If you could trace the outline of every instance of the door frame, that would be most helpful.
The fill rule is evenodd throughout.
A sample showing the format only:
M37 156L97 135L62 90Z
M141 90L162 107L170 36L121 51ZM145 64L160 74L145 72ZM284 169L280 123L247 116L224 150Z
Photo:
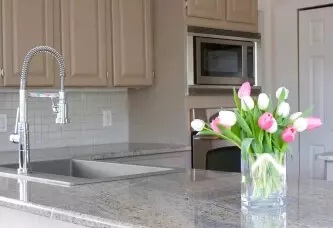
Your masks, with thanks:
M267 69L272 73L270 75L266 75L265 81L269 81L273 85L271 90L268 92L274 93L275 89L281 86L285 86L289 88L291 92L288 100L292 108L292 112L298 111L300 98L299 91L299 60L298 55L299 51L298 28L298 15L300 10L312 7L318 7L324 5L333 4L333 0L278 0L268 0L272 4L269 4L271 8L267 10L271 13L271 17L272 34L268 34L269 38L268 42L272 44L269 48L269 52L273 54L265 57L265 61L271 62L271 69ZM293 158L288 158L287 166L288 174L288 181L298 181L300 178L300 142L299 138L292 144L293 154ZM265 54L268 53L266 49Z

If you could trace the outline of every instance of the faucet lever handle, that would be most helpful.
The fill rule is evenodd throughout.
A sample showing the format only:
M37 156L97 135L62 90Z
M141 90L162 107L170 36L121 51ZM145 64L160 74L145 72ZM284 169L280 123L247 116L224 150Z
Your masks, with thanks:
M14 130L14 131L10 136L10 141L14 143L19 143L20 135L19 137L18 130L18 125L20 112L20 108L18 106L17 110L16 119Z
M16 119L15 123L14 132L16 134L18 134L18 125L20 112L20 108L18 106L17 108Z
M59 106L55 103L54 98L54 97L50 97L52 103L52 107L53 113L57 114L59 110L58 107Z

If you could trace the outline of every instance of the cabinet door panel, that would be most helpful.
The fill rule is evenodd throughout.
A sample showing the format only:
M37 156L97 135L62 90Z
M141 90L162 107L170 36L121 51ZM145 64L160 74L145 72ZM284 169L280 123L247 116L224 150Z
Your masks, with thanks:
M113 76L114 82L114 86L147 86L152 84L152 39L151 0L112 0L112 20L113 42L113 66L114 72Z
M4 74L5 72L4 83L5 86L17 86L20 82L20 73L23 61L25 56L30 49L36 46L45 45L53 47L54 45L54 8L55 0L3 0L2 12L3 28L3 52ZM53 86L54 82L54 66L55 62L51 56L44 54L39 54L33 58L29 69L28 84L30 86Z
M187 12L188 16L195 17L210 19L223 20L225 20L226 14L225 15L226 9L226 4L225 0L188 0Z
M227 0L227 20L233 22L245 23L250 24L257 24L258 16L258 5L257 0L248 0L244 1L236 0Z
M106 60L107 56L106 51L106 0L61 0L61 13L62 23L61 27L62 33L62 52L64 56L66 64L66 77L65 84L68 86L106 86L107 73Z

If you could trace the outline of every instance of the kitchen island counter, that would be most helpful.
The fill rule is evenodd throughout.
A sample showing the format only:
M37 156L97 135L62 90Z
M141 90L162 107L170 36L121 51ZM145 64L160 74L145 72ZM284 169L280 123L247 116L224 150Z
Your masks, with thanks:
M258 222L258 218L267 219L267 215L258 214L243 216L240 207L240 174L215 172L199 170L189 170L184 172L164 175L110 182L70 187L61 187L31 182L24 183L26 188L22 188L23 183L14 179L0 177L0 206L8 207L14 209L76 224L89 227L187 227L191 228L198 227L202 228L225 227L243 227L253 227L249 224L254 221ZM288 205L286 211L274 215L279 222L286 222L287 227L333 227L332 208L330 203L333 199L333 183L322 181L309 181L299 183L295 182L289 185L288 198ZM268 219L272 220L272 214Z

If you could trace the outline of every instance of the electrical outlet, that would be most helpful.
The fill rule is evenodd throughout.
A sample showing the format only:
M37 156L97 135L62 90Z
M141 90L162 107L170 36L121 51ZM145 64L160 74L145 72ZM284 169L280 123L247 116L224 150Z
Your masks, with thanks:
M0 114L0 132L7 132L7 115L5 114Z
M108 127L112 126L112 114L111 110L104 110L103 113L103 127Z

